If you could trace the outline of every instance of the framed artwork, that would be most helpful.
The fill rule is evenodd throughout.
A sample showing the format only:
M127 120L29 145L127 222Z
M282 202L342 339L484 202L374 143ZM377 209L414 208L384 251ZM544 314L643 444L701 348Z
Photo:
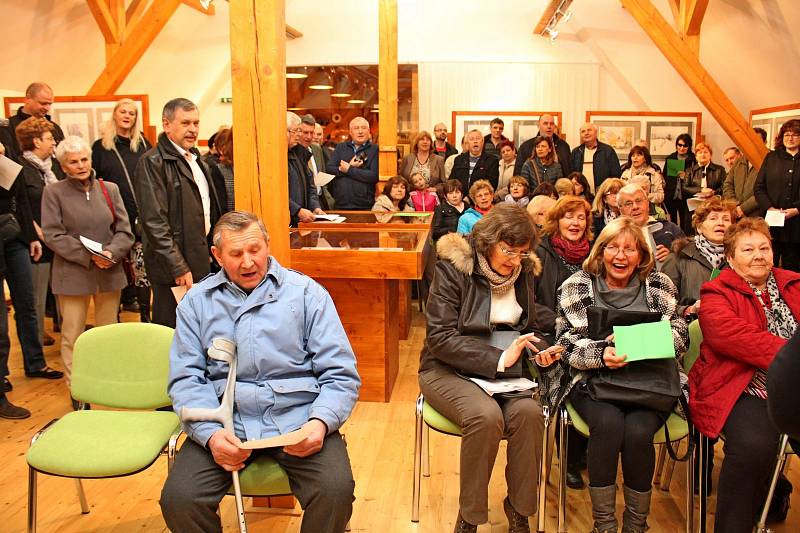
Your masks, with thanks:
M60 125L66 135L78 135L87 140L90 144L100 136L102 127L111 117L113 108L118 100L125 98L133 100L136 104L142 130L149 141L154 144L156 140L156 128L150 124L148 95L109 95L105 96L56 96L50 113L53 121ZM25 97L4 97L4 111L6 117L16 113L16 109L24 103Z
M702 112L664 112L642 111L586 111L586 122L595 123L598 127L598 137L600 141L610 145L615 149L621 163L626 162L630 150L635 144L647 145L654 162L662 166L665 157L675 151L675 137L681 133L688 133L696 144L701 141Z
M675 151L676 140L678 136L685 133L691 135L692 125L690 122L647 122L647 134L646 138L651 154L656 157L665 157Z
M496 117L501 118L504 123L504 135L513 141L517 148L525 141L535 136L538 132L539 117L544 114L551 114L554 118L557 130L560 130L562 123L562 113L550 111L453 111L450 138L450 143L459 148L462 136L472 129L478 129L485 135L489 133L491 120Z
M750 112L750 123L751 127L759 127L763 129L767 132L767 147L774 150L776 143L776 139L783 124L789 120L796 119L800 119L800 103L793 103L784 105L752 110Z
M618 155L620 160L627 159L630 151L641 136L641 122L637 121L595 121L598 128L598 139L602 142L612 146Z

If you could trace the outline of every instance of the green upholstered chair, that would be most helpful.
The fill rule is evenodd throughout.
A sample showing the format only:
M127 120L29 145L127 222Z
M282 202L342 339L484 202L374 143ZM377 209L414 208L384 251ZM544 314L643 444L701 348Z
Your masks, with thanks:
M171 328L149 323L123 323L94 328L82 334L75 343L71 395L80 402L113 408L117 410L78 410L50 422L33 437L26 456L29 467L28 513L28 532L36 532L37 473L75 478L82 511L85 515L89 509L80 480L126 476L146 470L169 445L168 465L171 465L180 424L177 416L172 412L153 410L171 405L167 392L170 344L174 333Z

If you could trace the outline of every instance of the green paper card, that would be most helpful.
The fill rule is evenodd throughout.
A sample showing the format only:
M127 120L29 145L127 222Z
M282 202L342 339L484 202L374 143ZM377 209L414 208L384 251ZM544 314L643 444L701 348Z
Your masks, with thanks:
M626 362L650 359L663 359L675 357L675 352L670 321L660 321L629 326L613 326L614 340L617 355L627 355Z
M713 280L720 275L720 271L718 268L714 268L710 276L709 280Z
M666 159L666 175L673 177L678 176L679 172L683 172L685 169L686 160L670 159Z

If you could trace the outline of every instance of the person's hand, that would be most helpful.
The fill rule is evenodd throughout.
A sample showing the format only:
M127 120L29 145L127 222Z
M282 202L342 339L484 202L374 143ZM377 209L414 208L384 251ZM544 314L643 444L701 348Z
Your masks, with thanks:
M36 240L31 242L30 242L29 246L31 258L36 262L41 258L42 254L42 245L40 241Z
M341 160L339 164L339 171L346 174L349 170L350 166L350 163L346 161L342 160Z
M212 454L214 461L224 469L231 472L240 470L244 468L244 461L251 455L251 450L245 449L241 449L238 447L241 442L239 438L232 434L228 430L222 429L215 432L208 441L207 445Z
M313 212L314 214L325 215L326 213L320 208L315 208Z
M697 195L698 198L709 198L714 195L714 190L706 187L707 188L702 188L700 192Z
M655 251L655 257L658 262L663 262L668 256L670 252L668 248L663 245L657 244Z
M531 341L540 341L540 339L536 337L534 333L528 333L521 336L514 340L511 344L505 351L505 355L504 364L506 368L513 366L518 360L524 348L528 348L537 353L538 349L533 345Z
M349 162L349 166L351 166L355 168L360 168L363 166L364 162L361 158L358 158L358 156L354 156Z
M304 222L313 222L315 219L314 214L310 210L303 208L298 210L297 214L299 221Z
M191 271L189 271L184 274L175 278L175 285L180 286L185 285L188 291L193 285L193 279Z
M626 360L626 355L617 355L616 350L614 346L607 346L603 352L603 360L606 367L613 369L621 368L627 364Z
M5 154L5 149L4 145L0 142L0 156L6 155Z
M736 209L735 213L737 218L741 218L745 216L741 206L737 206Z
M310 429L309 435L303 440L296 444L289 446L283 448L284 453L299 457L306 457L315 454L322 448L325 437L327 433L327 427L323 422L317 419L311 419L302 427Z
M541 368L547 367L561 359L561 355L565 349L559 345L555 345L543 350L539 351L534 358L535 363Z
M785 219L790 219L798 215L798 208L791 208L783 210L785 217Z

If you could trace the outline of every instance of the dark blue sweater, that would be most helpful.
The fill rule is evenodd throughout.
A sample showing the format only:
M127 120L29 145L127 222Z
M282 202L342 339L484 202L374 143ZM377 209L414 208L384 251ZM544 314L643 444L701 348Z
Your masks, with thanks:
M337 145L326 166L327 173L337 176L329 183L328 188L335 200L335 208L346 210L371 210L375 200L375 186L378 181L378 146L368 141L356 149L352 140ZM359 168L351 166L346 174L339 171L339 164L342 160L350 162L356 154L360 154L365 163Z

